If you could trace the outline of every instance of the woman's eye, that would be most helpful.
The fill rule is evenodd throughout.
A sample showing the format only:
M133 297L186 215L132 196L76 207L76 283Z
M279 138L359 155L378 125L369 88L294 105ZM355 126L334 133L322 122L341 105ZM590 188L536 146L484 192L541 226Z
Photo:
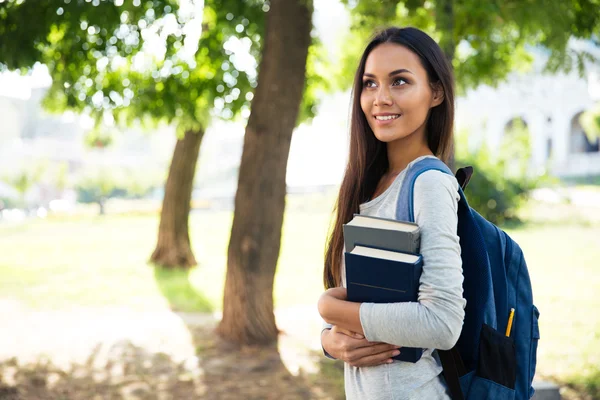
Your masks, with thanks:
M374 87L374 82L371 80L367 80L363 82L363 86L368 88L373 87Z
M398 86L403 85L407 83L403 78L398 78L394 80L393 85ZM400 82L402 83L399 83Z

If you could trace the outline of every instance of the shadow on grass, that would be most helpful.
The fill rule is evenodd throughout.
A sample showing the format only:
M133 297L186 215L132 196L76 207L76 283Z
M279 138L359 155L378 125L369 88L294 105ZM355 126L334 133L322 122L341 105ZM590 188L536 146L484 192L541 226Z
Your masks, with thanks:
M162 294L167 300L170 306L171 310L178 312L198 312L207 313L213 311L213 306L207 298L190 284L189 276L192 270L180 268L174 269L170 269L157 266L151 266L154 270L154 277L157 285Z
M287 400L324 399L342 399L344 396L331 396L331 375L339 381L341 369L337 366L328 365L323 369L332 372L307 375L292 376L282 363L276 348L227 348L222 345L213 333L213 326L194 326L190 332L197 347L197 355L183 360L176 360L168 354L137 346L128 341L119 342L109 347L99 343L90 353L85 362L59 367L50 360L41 358L34 362L20 363L16 358L0 361L0 400L31 400L35 399L74 400L111 399L115 400L204 399L208 400L259 399Z
M173 311L182 312L177 314L184 323L191 334L196 351L201 378L194 388L198 397L190 396L181 398L224 399L291 399L332 399L323 395L323 390L312 386L306 377L292 375L282 362L277 346L267 347L259 347L237 346L220 340L215 333L216 322L213 318L209 324L206 318L197 320L198 313L207 313L213 311L213 305L190 284L189 276L191 269L169 269L153 266L156 283Z
M23 365L15 358L0 363L0 400L52 399L61 400L106 399L158 399L162 395L167 395L171 398L181 399L188 398L198 390L204 389L194 378L198 373L184 363L176 363L165 353L152 353L129 342L122 342L105 349L100 344L96 346L84 364L73 363L67 368L58 367L50 360L43 358Z
M322 351L313 351L310 356L316 361L317 371L307 375L307 379L313 387L322 388L327 398L334 400L345 400L344 375L344 363L339 360L332 360L324 357Z

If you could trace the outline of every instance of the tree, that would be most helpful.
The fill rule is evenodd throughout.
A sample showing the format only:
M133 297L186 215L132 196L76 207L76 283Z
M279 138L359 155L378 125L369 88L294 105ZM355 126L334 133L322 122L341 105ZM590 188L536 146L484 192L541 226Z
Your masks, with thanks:
M91 169L83 171L78 178L75 187L77 193L78 201L84 203L97 203L99 207L99 214L104 216L106 212L105 207L106 201L114 195L116 190L121 188L123 177L115 170L104 168L100 169Z
M29 164L16 168L12 174L8 174L0 178L3 181L15 189L19 195L19 206L27 208L27 204L26 195L32 188L40 182L43 174L43 164Z
M177 0L126 1L122 0L53 0L41 2L29 0L7 0L0 3L0 62L5 68L25 70L38 61L48 66L53 82L44 103L49 110L58 111L69 109L94 115L98 123L128 125L140 123L148 128L160 123L177 125L178 137L166 183L157 244L151 258L154 263L170 267L195 265L196 261L190 247L188 220L193 181L201 140L212 117L231 119L248 110L256 80L255 64L250 61L259 54L264 17L263 2L259 0L212 0L187 2L191 7L181 8Z
M29 65L35 60L46 61L52 67L54 82L50 105L89 107L101 117L109 111L117 122L140 117L144 121L164 120L179 123L181 136L176 146L167 183L160 232L165 232L163 247L160 234L157 250L182 249L159 257L176 265L190 262L192 256L187 237L187 217L194 169L190 159L195 162L200 144L199 138L211 114L232 119L239 110L249 111L247 104L254 96L244 85L256 88L255 65L245 69L237 65L242 56L231 49L244 46L254 58L258 58L262 35L263 13L267 13L271 28L261 64L260 80L246 132L229 254L223 318L218 330L223 337L241 343L273 343L278 338L274 321L272 292L274 276L279 250L285 199L285 174L292 132L297 123L313 116L320 89L329 90L323 71L325 64L319 41L311 37L312 0L302 0L269 2L256 0L207 0L204 5L202 34L193 64L187 65L175 56L183 38L166 33L165 57L153 61L153 68L143 72L130 68L140 50L140 42L146 40L140 33L140 23L147 28L173 14L176 6L166 12L166 2L154 0L143 14L134 8L120 25L96 20L85 24L85 29L92 29L93 39L69 39L76 44L70 47L65 39L72 30L44 22L47 33L52 27L51 43L47 43L44 33L34 37L47 52L26 57L11 58L17 49L4 43L3 37L15 37L14 31L31 39L29 31L16 28L26 21L36 21L37 9L29 8L28 16L11 17L10 30L0 30L0 52L6 51L5 63L12 67ZM108 60L90 66L86 60L73 66L63 62L79 52L94 60L98 45L107 41L116 42L118 58L105 51ZM86 89L98 80L102 85L100 90L108 95L99 96L96 103L109 106L97 109ZM115 34L116 40L107 34L114 29L135 33L128 44ZM0 20L16 12L12 10L0 7ZM71 20L78 21L71 13L82 13L81 9L69 10ZM100 4L108 14L115 11L109 5ZM67 78L83 73L82 81ZM41 15L53 16L53 9L49 8ZM146 20L149 11L154 9L151 20ZM164 68L177 71L163 75ZM90 7L80 1L78 7ZM178 229L186 234L177 236ZM68 15L63 8L60 15ZM208 113L214 103L213 114Z
M339 79L345 85L351 82L350 76L354 73L356 60L365 38L369 37L375 28L391 24L403 26L411 25L424 30L437 40L446 56L452 62L460 93L482 84L496 85L505 79L512 70L526 68L532 60L530 49L535 46L545 47L549 52L546 69L551 72L576 68L583 74L586 61L593 61L594 57L588 52L570 49L567 45L570 38L591 39L600 35L600 15L597 11L599 6L597 0L573 0L550 2L539 0L528 1L514 0L487 2L476 0L436 0L432 1L416 0L382 0L378 2L368 0L346 1L351 11L353 27L351 42L360 45L352 47L346 56L343 71Z
M284 213L286 188L285 177L292 132L297 123L305 80L307 60L311 38L313 1L303 0L273 1L267 15L265 41L259 70L258 83L245 134L244 146L235 201L235 212L228 252L228 264L223 307L223 318L217 330L222 337L239 344L268 345L276 343L278 334L273 312L273 280L280 249L281 231Z

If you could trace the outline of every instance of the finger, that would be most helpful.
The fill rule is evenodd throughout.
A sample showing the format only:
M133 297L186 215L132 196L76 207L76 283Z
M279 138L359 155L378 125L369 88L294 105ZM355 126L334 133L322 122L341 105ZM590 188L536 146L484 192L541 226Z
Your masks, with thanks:
M352 362L351 361L351 365L358 367L374 366L393 362L392 357L396 356L400 354L400 350L395 349L393 350L389 350L381 353L369 355L361 358Z
M399 349L399 347L394 345L386 344L378 344L376 345L371 345L362 347L358 347L354 350L348 351L349 358L354 359L354 360L376 355L389 353Z
M334 325L334 326L331 331L334 333L338 333L349 337L355 339L360 340L365 339L363 335L359 333L348 330Z
M336 332L341 333L354 338L357 339L363 339L365 338L362 334L345 329L344 328L336 327Z

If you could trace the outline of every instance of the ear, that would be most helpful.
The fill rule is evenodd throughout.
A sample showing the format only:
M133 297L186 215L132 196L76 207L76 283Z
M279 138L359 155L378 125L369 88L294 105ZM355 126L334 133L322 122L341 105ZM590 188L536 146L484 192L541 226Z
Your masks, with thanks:
M443 87L440 82L438 82L432 85L432 87L433 95L431 104L431 108L435 107L441 104L444 100L445 96Z

